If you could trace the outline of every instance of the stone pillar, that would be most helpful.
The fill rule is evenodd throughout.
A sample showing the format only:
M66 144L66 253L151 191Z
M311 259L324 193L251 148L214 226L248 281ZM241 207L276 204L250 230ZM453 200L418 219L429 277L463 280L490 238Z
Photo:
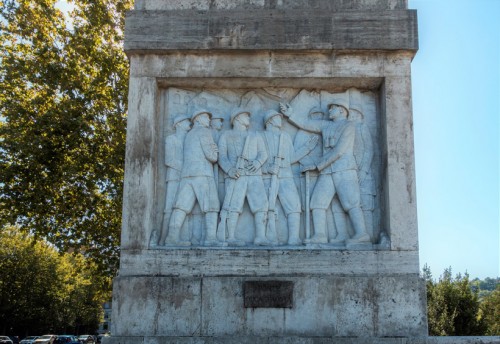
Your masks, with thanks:
M119 276L114 279L111 343L124 343L279 342L293 338L294 342L314 342L335 338L344 343L357 342L351 337L393 342L391 338L419 338L427 335L425 283L419 278L410 63L418 48L416 11L407 9L407 0L333 1L276 1L138 0L126 19L125 46L131 65L122 241ZM355 122L329 119L329 112L334 106L355 107L339 103L354 90L362 95L356 107L374 142L369 172L373 182L373 238L338 243L332 233L340 232L340 225L329 214L327 242L288 246L287 215L301 210L300 239L306 242L304 204L297 211L291 189L276 191L276 243L254 246L256 213L266 211L272 187L293 179L301 192L299 173L313 147L299 145L298 132L311 132L309 112L316 107L324 113L322 122L316 126L322 153L312 161L317 165L342 145L352 146L346 134ZM159 247L153 239L163 225L167 169L164 155L172 153L164 146L167 136L175 134L174 119L180 112L194 117L199 109L224 118L224 128L214 141L204 134L200 150L218 143L219 179L231 173L221 160L223 154L259 164L254 172L242 164L234 191L226 178L226 196L243 192L247 198L240 210L233 198L228 207L238 214L236 236L242 246L227 245L225 233L218 233L219 245L204 245L206 225L201 218L213 210L213 193L197 192L213 181L201 165L214 166L205 149L196 168L184 165L175 207L187 214L178 242ZM368 206L358 202L351 186L342 192L342 184L361 181L363 171L359 166L332 162L323 171L311 170L311 208L332 212L333 202L338 202L337 213L347 218L344 230L351 239L357 237L349 218L352 208ZM287 112L281 106L289 106L290 113L283 113L279 132L287 134L286 144L263 139L265 111ZM240 150L232 134L237 129L235 109L250 112L247 145L242 140ZM329 188L312 190L320 179L334 184ZM255 194L257 182L262 177L265 192ZM277 178L272 176L271 162L279 161ZM258 152L261 140L267 153L263 162ZM199 136L187 134L186 140L197 140ZM243 183L253 183L251 189L243 189ZM189 141L190 150L198 147L194 141Z

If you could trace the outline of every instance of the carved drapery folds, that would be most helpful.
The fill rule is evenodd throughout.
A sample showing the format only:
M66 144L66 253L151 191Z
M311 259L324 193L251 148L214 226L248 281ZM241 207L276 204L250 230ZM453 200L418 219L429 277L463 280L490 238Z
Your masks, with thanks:
M341 93L314 90L285 88L192 90L171 87L163 90L162 96L161 123L164 135L159 151L158 216L150 237L150 248L164 248L184 246L232 247L304 247L361 249L384 248L389 240L382 228L380 132L376 93L351 88Z

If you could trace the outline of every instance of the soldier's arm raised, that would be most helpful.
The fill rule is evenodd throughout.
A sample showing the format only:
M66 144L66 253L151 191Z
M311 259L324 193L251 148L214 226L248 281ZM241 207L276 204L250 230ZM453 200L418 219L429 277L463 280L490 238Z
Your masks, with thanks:
M283 105L285 104L280 104L280 109L282 114L287 117L290 122L299 128L308 131L316 133L321 133L324 125L325 125L323 120L310 120L306 118L303 118L304 116L297 115L289 104Z
M296 149L292 144L292 148L294 152L291 163L295 163L303 158L313 150L316 146L318 144L319 138L318 136L312 136L308 139L309 140Z

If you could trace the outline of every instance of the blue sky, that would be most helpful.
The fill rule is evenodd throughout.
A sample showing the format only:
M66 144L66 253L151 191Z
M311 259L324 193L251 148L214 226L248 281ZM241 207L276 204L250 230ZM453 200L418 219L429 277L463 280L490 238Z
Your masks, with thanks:
M421 267L427 262L436 279L450 265L454 274L468 272L471 278L500 277L499 176L500 59L500 0L409 0L409 8L417 10L419 25L419 50L412 63L413 110L414 122L420 254Z

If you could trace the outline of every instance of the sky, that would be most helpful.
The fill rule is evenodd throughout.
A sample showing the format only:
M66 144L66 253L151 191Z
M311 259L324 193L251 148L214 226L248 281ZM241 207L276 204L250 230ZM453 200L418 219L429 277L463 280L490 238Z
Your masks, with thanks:
M500 277L499 173L500 61L500 0L409 0L409 9L417 9L419 37L419 49L412 63L412 82L419 237L421 268L426 264L430 267L434 278L438 278L446 268L451 267L453 274L469 272L470 278Z

